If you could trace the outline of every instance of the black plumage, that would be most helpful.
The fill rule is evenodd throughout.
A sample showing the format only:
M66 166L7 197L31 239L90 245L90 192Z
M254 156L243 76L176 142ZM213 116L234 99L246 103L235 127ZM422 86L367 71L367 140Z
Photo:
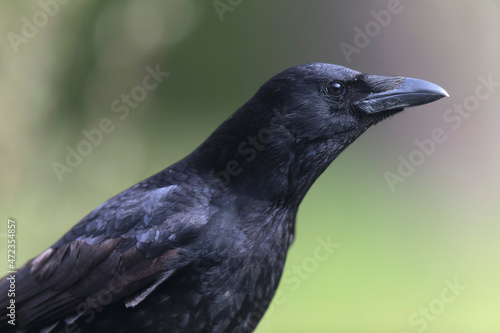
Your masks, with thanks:
M442 88L423 80L368 75L336 65L313 63L291 68L272 78L259 89L255 96L228 119L197 149L184 159L112 198L91 212L51 247L19 269L16 279L16 327L8 324L6 315L8 282L4 279L0 282L0 331L47 332L251 332L273 297L282 273L287 251L293 240L295 220L298 206L311 185L335 158L354 140L371 126L407 107L428 103L448 95Z

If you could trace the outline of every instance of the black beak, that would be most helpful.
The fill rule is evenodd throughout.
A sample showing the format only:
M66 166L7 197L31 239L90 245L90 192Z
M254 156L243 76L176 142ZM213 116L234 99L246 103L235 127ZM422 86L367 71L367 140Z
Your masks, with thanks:
M355 103L357 107L366 113L370 114L387 111L399 110L408 107L416 106L429 103L445 97L449 97L448 93L441 87L430 82L418 79L410 78L403 78L401 82L397 88L381 92L372 93Z

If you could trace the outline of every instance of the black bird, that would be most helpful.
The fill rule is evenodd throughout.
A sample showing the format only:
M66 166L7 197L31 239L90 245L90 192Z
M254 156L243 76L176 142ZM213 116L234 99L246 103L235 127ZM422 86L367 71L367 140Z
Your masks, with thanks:
M273 296L280 280L288 248L293 241L295 221L298 206L313 182L346 147L371 126L407 107L425 104L449 95L436 84L417 79L370 75L332 64L312 63L291 68L273 77L258 90L254 97L231 116L196 150L180 161L108 200L84 218L51 247L19 269L16 277L15 326L9 324L9 282L5 277L0 284L0 332L203 332L252 332Z

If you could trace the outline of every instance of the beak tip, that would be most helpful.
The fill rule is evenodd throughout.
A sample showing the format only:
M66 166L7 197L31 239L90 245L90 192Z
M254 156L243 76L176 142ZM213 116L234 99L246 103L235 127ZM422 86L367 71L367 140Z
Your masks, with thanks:
M441 96L441 98L446 97L450 97L449 93L444 89L441 87L437 85L434 86L436 87L434 91L437 95Z
M436 84L426 81L418 79L409 78L405 78L403 85L398 88L399 92L404 94L408 94L408 96L413 96L415 104L413 106L424 104L441 99L442 98L450 96L446 90L440 86ZM428 99L419 100L418 95L423 96L427 96Z

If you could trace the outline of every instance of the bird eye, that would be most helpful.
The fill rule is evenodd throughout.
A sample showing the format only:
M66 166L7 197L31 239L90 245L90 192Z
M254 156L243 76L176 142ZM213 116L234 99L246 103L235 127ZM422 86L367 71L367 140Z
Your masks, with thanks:
M346 91L345 86L340 83L336 82L332 82L327 85L327 92L331 95L337 97L342 95Z

